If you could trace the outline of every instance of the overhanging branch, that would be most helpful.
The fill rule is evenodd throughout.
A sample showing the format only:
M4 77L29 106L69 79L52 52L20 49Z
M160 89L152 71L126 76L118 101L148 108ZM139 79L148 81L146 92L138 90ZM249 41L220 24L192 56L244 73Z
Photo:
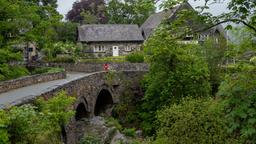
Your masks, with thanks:
M203 32L212 28L221 24L229 22L237 22L242 23L249 28L255 32L256 35L256 27L253 26L242 20L238 19L226 19L228 20L224 20L222 21L217 23L205 28L197 30L192 30L189 32L187 32L191 34L194 33L198 33ZM183 37L187 34L185 33L176 38L174 39L178 39L185 38Z
M201 30L194 31L195 33L205 31L219 25L224 23L231 22L237 22L242 23L246 26L251 29L256 33L256 27L253 26L242 20L238 19L226 19L228 20L224 20L213 25L211 25L211 26L204 29L199 29Z

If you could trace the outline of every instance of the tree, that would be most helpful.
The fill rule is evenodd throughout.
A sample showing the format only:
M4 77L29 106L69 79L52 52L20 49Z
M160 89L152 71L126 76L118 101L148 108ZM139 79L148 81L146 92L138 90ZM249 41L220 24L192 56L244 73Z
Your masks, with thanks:
M70 21L82 24L95 23L106 23L107 21L106 12L106 8L104 0L80 0L82 1L74 2L72 9L68 12L66 19Z
M142 105L141 116L143 120L142 125L143 128L147 134L153 134L157 126L158 125L154 125L155 117L157 111L161 109L165 106L168 106L174 103L178 103L183 98L189 96L196 98L201 97L205 97L209 96L210 89L209 78L209 73L207 65L201 55L197 53L198 46L194 45L189 45L179 44L173 40L172 36L168 34L168 29L160 28L146 43L144 48L146 52L151 54L149 57L150 65L150 69L149 73L146 77L145 82L145 88L146 90Z
M209 38L209 39L205 41L199 49L200 52L203 52L203 55L208 65L210 77L211 90L211 94L214 96L218 91L218 88L221 82L224 78L224 74L225 75L223 67L225 59L225 53L227 52L226 45L221 45L221 40L217 45L214 38ZM225 39L224 40L225 42Z
M60 22L59 24L55 26L55 28L57 35L56 41L69 42L71 42L76 43L77 37L77 26L78 24L70 22Z
M30 0L11 0L13 1L5 0L0 0L0 57L2 58L0 62L0 80L5 80L19 77L28 74L28 71L24 67L20 66L10 66L9 63L13 61L19 61L23 60L22 53L17 49L23 44L29 42L36 42L38 47L42 48L46 46L50 43L55 40L56 34L54 27L59 23L62 18L56 10L56 1L43 1L43 2L36 0L28 1Z
M10 42L19 40L23 38L24 38L24 34L33 28L33 23L39 22L40 17L39 16L35 14L37 10L37 7L33 6L32 6L28 3L23 1L13 0L15 1L0 0L0 12L1 16L0 21L0 47L6 46Z
M155 6L153 1L151 0L124 0L123 2L118 0L110 0L108 4L107 11L108 13L109 23L114 24L136 24L140 25L143 24L148 17L155 11Z

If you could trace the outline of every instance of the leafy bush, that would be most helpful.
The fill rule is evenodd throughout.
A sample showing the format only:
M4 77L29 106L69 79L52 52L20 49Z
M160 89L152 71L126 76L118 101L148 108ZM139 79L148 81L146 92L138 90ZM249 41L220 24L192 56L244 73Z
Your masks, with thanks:
M8 78L11 79L17 78L23 76L25 76L29 74L29 71L23 66L12 66L8 67L10 68L10 73L8 74Z
M134 128L125 128L123 131L123 133L127 136L131 137L135 137L136 135L136 129Z
M1 59L0 60L0 64L8 63L12 61L18 61L22 60L22 54L17 52L13 52L6 48L0 48L0 55Z
M6 78L5 79L4 75L0 74L0 81L4 81Z
M67 123L70 118L75 114L69 107L74 102L74 98L67 96L65 92L62 92L58 94L53 98L46 101L42 100L42 99L37 102L38 106L27 105L23 105L19 107L12 107L9 111L3 112L5 111L0 111L0 143L30 143L43 144L47 143L51 144L57 144L62 142L60 138L62 125Z
M189 143L198 143L202 144L215 143L219 144L226 143L233 143L237 142L230 138L227 132L227 121L223 112L223 103L219 101L211 99L197 99L187 98L182 100L180 104L174 104L169 107L164 108L163 110L159 110L157 114L157 121L159 129L157 131L156 140L151 143L157 144L161 144L166 143L166 144Z
M126 61L133 63L143 63L144 61L144 55L141 53L135 52L137 53L132 53L126 56Z
M10 66L7 64L0 64L0 80L6 80L13 79L28 75L29 74L28 70L25 67L21 66Z
M142 126L146 134L153 134L156 126L158 125L154 125L156 111L160 109L164 106L168 106L172 103L177 103L183 98L187 96L196 97L194 98L202 97L206 97L210 94L209 71L206 63L200 54L198 54L197 45L188 45L178 44L172 40L171 36L163 34L161 34L152 37L146 42L145 49L150 52L149 58L150 62L150 71L146 76L144 82L145 88L146 90L142 105L141 104L140 116L143 121Z
M255 89L256 81L256 74L255 76L256 69L254 65L249 66L248 64L239 64L236 69L236 72L232 74L226 76L225 81L221 85L219 89L218 95L223 97L227 100L225 107L226 115L228 122L229 120L228 127L228 131L237 137L241 139L243 143L255 143L256 139L255 135L256 135L256 93Z
M56 42L58 43L51 44L46 47L42 50L46 56L47 61L48 60L51 60L52 58L56 58L58 54L71 55L69 56L73 57L77 56L80 52L81 51L79 47L77 47L74 43L68 42Z
M8 130L7 128L10 122L9 123L9 119L6 113L4 112L6 111L0 110L0 143L3 144L8 144L9 142L9 135Z
M39 133L38 134L37 128L38 124L39 118L38 120L37 114L34 107L30 105L24 105L20 107L14 107L8 112L10 119L9 131L10 135L10 139L12 143L17 143L21 142L26 143L34 143L34 141L36 137Z
M65 91L61 91L55 96L47 101L42 100L44 99L39 99L37 102L38 107L42 112L47 114L48 112L52 112L51 113L49 116L50 119L60 125L65 125L75 113L73 112L75 111L70 110L70 106L75 102L75 98L73 97L68 96L66 92Z

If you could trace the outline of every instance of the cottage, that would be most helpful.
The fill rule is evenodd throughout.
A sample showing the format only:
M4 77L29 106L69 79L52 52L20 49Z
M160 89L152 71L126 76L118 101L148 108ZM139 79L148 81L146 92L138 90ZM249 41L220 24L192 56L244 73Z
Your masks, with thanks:
M92 24L88 25L83 25L78 27L78 43L80 43L83 47L84 48L83 52L89 54L91 54L96 57L113 56L123 56L135 51L139 51L141 46L144 41L141 31L137 25L119 24Z
M187 2L184 3L179 5L178 5L171 9L162 11L151 15L142 25L140 28L142 32L144 39L148 39L154 32L157 27L162 23L162 21L166 19L170 21L170 22L174 21L177 17L177 13L182 10L186 9L190 10L194 10L192 6ZM194 35L186 35L186 37L180 42L185 43L203 43L207 38L211 37L215 39L216 43L220 43L221 41L225 43L227 39L227 36L222 26L220 25L214 27L199 33L200 34ZM200 25L196 25L196 26L192 24L194 22L190 22L192 23L189 25L193 25L193 27L202 28L207 28L207 25L203 23Z

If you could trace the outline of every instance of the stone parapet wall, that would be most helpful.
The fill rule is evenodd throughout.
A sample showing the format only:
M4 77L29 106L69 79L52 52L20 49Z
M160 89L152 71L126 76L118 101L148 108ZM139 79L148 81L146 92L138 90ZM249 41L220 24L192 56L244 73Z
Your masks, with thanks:
M59 67L63 68L67 71L85 72L88 73L103 71L104 71L103 65L105 64L103 63L75 63L77 64L71 63L49 63L47 66L55 67ZM149 65L145 63L109 63L110 69L110 70L121 71L148 71L149 69Z
M66 77L66 72L58 72L56 73L50 73L40 74L29 76L27 76L20 78L12 80L0 82L0 93L6 92L11 90L27 86L44 82L60 79L62 79Z
M88 117L93 117L95 112L96 103L99 95L102 90L107 90L111 94L114 105L120 102L121 97L125 91L129 88L135 93L138 92L136 88L139 84L139 83L142 78L147 72L145 71L138 71L134 70L134 71L129 70L127 71L121 71L116 73L102 72L98 72L92 73L72 81L62 83L55 86L51 87L44 91L42 91L40 95L31 95L15 101L8 105L8 107L4 106L2 107L3 109L7 108L11 106L17 106L25 104L32 103L39 97L46 99L46 100L55 96L59 92L63 90L67 92L71 96L75 96L77 101L73 104L73 108L75 111L80 103L84 104L87 114L88 112ZM67 144L73 144L78 143L77 129L77 122L74 116L65 128L67 141ZM127 85L129 83L132 85Z

